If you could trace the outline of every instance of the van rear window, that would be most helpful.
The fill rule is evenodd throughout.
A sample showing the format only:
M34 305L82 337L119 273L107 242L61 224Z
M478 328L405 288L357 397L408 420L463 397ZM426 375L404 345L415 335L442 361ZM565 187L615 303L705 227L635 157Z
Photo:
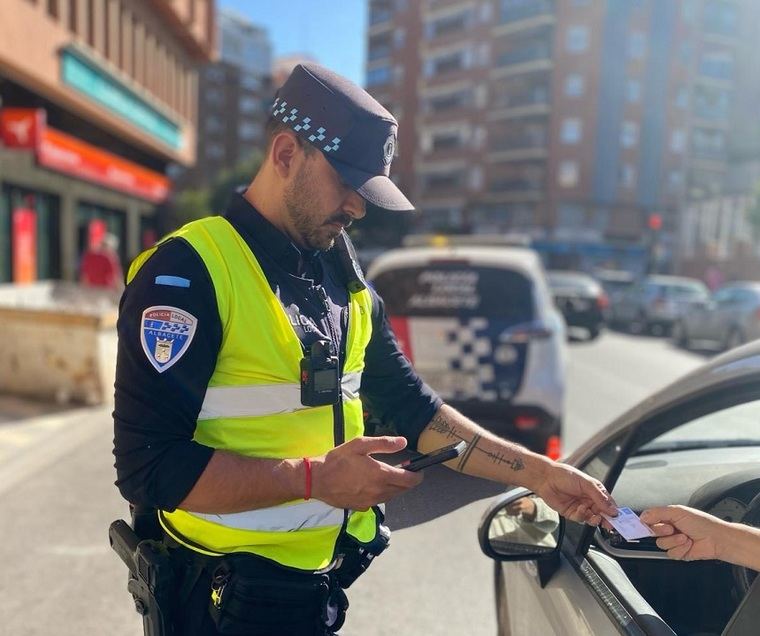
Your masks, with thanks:
M450 316L500 318L513 325L532 321L534 317L534 306L531 280L521 274L509 269L465 266L456 263L395 269L384 272L373 281L373 285L385 302L387 313L392 316L411 316L446 317Z

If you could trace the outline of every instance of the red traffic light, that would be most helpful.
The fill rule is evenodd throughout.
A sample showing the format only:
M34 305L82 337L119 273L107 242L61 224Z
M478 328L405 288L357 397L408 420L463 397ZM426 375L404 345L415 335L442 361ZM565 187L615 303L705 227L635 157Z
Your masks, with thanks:
M648 226L650 230L659 231L662 227L662 217L658 214L654 213L649 215L648 220Z

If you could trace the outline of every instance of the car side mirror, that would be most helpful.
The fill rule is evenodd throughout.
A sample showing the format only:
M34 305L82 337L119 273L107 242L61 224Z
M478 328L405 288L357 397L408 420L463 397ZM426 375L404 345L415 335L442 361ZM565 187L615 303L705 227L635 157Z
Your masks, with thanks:
M514 488L495 500L484 514L478 528L478 538L481 549L487 557L500 561L513 561L545 559L558 555L564 533L564 519L540 498L525 488Z

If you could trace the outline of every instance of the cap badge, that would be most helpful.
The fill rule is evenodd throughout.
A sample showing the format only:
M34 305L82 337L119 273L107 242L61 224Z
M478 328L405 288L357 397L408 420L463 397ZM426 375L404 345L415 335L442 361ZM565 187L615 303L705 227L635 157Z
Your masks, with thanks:
M390 165L392 160L394 156L395 151L396 139L395 134L391 134L387 139L383 146L383 160L385 165Z

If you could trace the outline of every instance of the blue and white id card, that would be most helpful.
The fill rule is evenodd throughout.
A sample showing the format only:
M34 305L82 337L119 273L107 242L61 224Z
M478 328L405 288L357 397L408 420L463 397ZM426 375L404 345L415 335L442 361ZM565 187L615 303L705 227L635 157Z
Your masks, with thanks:
M602 517L607 520L626 541L632 541L651 536L655 536L654 532L647 525L643 523L635 512L629 508L621 506L618 510L618 517L613 517L603 514Z

